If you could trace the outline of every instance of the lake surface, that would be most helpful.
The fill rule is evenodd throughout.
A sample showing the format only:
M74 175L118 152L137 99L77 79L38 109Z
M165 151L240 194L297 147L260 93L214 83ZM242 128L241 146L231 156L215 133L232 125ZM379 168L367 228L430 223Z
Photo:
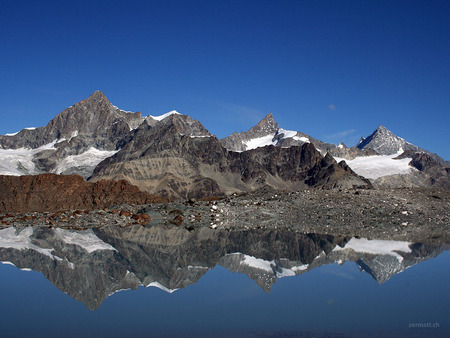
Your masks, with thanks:
M113 227L81 231L42 228L0 229L0 269L1 287L0 296L1 336L89 336L140 336L173 337L200 336L245 337L374 336L413 337L450 336L450 245L373 240L314 234L303 235L290 232L263 231L227 232L205 228L192 231L176 228L130 226L124 229Z

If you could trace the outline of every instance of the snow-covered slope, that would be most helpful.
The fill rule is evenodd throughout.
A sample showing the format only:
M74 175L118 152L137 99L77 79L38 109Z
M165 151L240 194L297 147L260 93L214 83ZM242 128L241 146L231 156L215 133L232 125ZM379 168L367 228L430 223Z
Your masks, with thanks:
M56 140L50 143L34 149L29 148L7 149L0 149L0 175L9 175L18 176L26 174L33 174L37 173L36 167L33 161L35 155L42 152L46 150L56 151L55 145L58 141Z
M342 158L336 157L335 158L337 162L344 160L355 173L369 179L376 179L380 177L398 174L407 174L418 170L408 164L413 159L411 158L394 159L402 153L401 149L397 154L389 155L362 156L354 158L353 160L346 160Z

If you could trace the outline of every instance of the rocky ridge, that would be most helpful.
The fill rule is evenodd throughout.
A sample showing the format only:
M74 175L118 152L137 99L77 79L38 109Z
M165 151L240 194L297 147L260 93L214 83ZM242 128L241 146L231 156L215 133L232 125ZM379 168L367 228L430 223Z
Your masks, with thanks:
M299 131L291 131L280 128L273 118L273 114L271 113L265 117L255 126L246 132L234 133L220 140L223 145L230 151L240 152L268 145L272 145L286 148L293 146L301 146L306 143L312 143L317 150L323 155L328 153L335 157L347 159L353 159L358 156L368 156L379 154L371 148L363 149L355 147L349 148L343 144L336 146L333 144L323 142Z
M271 146L261 147L243 152L228 151L215 136L210 135L199 122L185 115L171 115L154 126L142 125L135 131L130 139L119 152L98 164L90 180L95 181L102 179L125 179L137 185L147 192L171 198L196 198L208 196L219 196L235 192L252 191L260 189L301 189L312 186L330 189L334 188L371 187L369 182L353 173L351 169L343 163L338 164L331 156L322 156L311 143L287 148ZM193 135L193 130L196 130L203 135Z
M348 147L342 143L337 146L319 141L301 132L281 129L270 114L247 132L234 133L220 141L201 125L199 121L173 111L163 115L142 117L140 113L126 112L112 105L103 93L97 91L88 98L68 108L54 118L47 126L33 129L27 128L13 135L0 136L0 172L9 175L26 175L43 173L78 174L93 181L104 179L125 179L149 193L155 193L172 198L186 198L228 194L235 192L256 191L260 189L291 189L296 190L311 186L326 188L370 187L372 183L378 187L395 187L399 186L449 188L449 171L442 159L436 155L412 145L381 126L368 137L361 140L357 147ZM414 153L425 154L435 160L422 163L429 169L412 170L416 167L411 160L409 167L395 163L393 153L406 150L412 160ZM321 156L327 155L344 162L336 163L329 157L322 160L308 145L318 150ZM371 174L372 168L386 165L390 167ZM360 176L371 178L370 182Z

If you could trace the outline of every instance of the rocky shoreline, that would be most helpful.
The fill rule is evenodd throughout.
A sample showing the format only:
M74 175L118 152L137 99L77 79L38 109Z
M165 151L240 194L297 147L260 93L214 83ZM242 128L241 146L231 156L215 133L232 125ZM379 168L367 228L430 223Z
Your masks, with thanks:
M57 227L76 230L109 226L127 227L133 224L139 224L144 227L181 227L191 232L201 227L231 231L242 231L254 229L269 230L282 230L300 233L314 233L382 239L429 242L450 242L450 191L426 189L400 188L402 189L335 190L322 190L316 189L293 192L278 192L268 191L230 195L224 198L214 198L207 200L198 200L192 199L187 201L139 205L113 205L106 208L91 211L85 210L76 210L52 212L0 213L0 228L33 226L44 227Z

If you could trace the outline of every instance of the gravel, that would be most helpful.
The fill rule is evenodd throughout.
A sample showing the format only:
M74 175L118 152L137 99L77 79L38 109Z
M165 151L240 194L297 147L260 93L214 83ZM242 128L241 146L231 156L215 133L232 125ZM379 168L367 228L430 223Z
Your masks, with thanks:
M190 232L202 226L220 230L239 231L252 229L283 230L295 232L341 235L358 237L410 241L433 242L450 242L450 191L409 188L399 189L353 190L305 190L297 192L276 192L270 191L231 195L225 198L199 201L193 200L160 204L133 206L128 205L112 206L103 210L87 211L79 210L63 211L55 213L10 213L0 215L0 228L12 226L20 227L27 226L59 227L67 229L77 229L96 228L113 225L121 227L137 224L147 227L157 226L168 227L183 227ZM138 217L144 213L151 217Z

